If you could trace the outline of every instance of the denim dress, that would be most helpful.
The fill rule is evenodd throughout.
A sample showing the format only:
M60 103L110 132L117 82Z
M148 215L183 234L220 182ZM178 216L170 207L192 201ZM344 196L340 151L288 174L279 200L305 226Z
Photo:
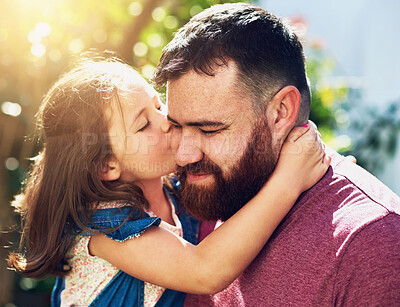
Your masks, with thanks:
M92 302L89 306L103 307L114 306L136 306L141 307L144 303L144 282L136 278L121 271L120 270L110 282ZM162 220L158 217L150 217L146 212L142 218L133 220L126 221L121 227L110 233L104 234L108 237L116 241L123 241L141 234L150 226L158 226ZM130 208L126 207L124 208L100 209L92 216L89 226L91 229L113 228L122 224L129 214ZM198 221L187 213L183 207L179 207L178 203L173 194L164 186L164 190L168 195L175 206L175 210L182 225L184 239L193 244L198 244ZM161 297L155 306L182 306L185 298L185 293L169 289L166 289ZM61 293L65 287L65 280L62 278L57 278L52 292L51 303L53 307L60 306L61 302ZM179 192L179 181L172 177L172 185L175 190ZM80 235L91 235L86 233L80 233Z

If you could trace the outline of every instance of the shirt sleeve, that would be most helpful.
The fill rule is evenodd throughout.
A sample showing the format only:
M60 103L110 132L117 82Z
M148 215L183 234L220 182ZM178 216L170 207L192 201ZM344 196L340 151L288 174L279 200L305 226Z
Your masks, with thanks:
M127 207L122 208L100 209L92 216L90 224L88 226L90 229L99 230L104 233L104 235L113 240L122 242L133 237L137 237L151 226L159 226L161 222L161 218L157 217L151 217L145 212L141 217L139 212L131 216L131 208ZM93 233L88 233L84 232L80 235L87 236L93 235Z
M138 237L147 229L151 226L159 226L161 222L161 218L157 217L147 217L138 220L128 221L124 223L114 231L109 233L105 233L105 236L115 241L122 242L134 237Z
M397 306L400 302L400 216L396 214L392 213L385 217L367 226L358 233L350 243L341 260L337 275L334 297L334 306Z

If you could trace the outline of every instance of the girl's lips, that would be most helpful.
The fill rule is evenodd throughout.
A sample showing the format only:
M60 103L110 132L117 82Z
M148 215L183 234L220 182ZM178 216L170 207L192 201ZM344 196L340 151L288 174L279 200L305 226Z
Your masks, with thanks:
M198 182L206 179L210 177L212 175L208 173L198 174L192 174L188 173L187 176L187 181L189 181L191 183Z

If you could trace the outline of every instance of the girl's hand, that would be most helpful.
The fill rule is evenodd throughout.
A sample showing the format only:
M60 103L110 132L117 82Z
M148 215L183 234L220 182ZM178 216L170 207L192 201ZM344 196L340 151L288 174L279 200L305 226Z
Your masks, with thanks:
M299 194L310 188L319 181L326 172L329 166L331 159L325 152L325 146L322 141L319 133L314 123L310 121L302 127L295 127L288 136L282 148L276 168L271 178L280 180L282 184L292 187L293 191Z

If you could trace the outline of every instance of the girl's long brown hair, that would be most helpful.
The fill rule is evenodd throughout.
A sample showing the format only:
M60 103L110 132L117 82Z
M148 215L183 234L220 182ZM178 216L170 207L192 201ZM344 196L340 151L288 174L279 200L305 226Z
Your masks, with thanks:
M110 182L100 181L99 170L113 155L108 133L108 119L105 112L106 109L119 104L118 94L126 89L124 85L138 75L132 68L114 58L83 61L72 70L64 75L49 91L45 97L37 115L37 122L44 147L34 161L29 178L21 194L15 198L13 205L22 216L22 235L20 245L20 253L11 253L8 260L9 264L19 272L29 278L41 278L47 275L62 276L69 270L63 265L67 264L66 253L71 246L75 232L75 225L84 230L88 230L86 226L93 211L93 205L100 201L123 200L132 204L142 213L147 204L141 189L134 185L118 181Z

